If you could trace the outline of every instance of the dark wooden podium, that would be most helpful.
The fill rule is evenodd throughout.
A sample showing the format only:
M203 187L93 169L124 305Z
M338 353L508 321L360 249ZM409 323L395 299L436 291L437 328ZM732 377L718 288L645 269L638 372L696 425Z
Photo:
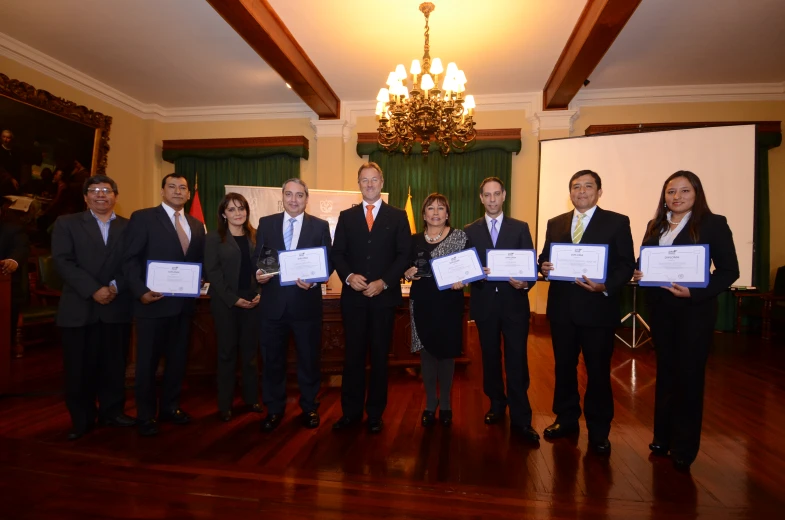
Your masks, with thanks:
M11 276L0 274L0 393L4 393L10 388L11 337Z

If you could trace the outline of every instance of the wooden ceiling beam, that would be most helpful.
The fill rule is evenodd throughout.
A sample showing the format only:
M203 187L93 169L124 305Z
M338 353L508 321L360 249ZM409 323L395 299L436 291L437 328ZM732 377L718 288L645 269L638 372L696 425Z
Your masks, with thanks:
M543 109L567 109L570 102L599 63L639 5L642 0L588 0L543 90Z
M340 100L302 48L289 31L267 0L206 0L249 45L263 59L267 62L314 112L322 119L337 119L340 114Z

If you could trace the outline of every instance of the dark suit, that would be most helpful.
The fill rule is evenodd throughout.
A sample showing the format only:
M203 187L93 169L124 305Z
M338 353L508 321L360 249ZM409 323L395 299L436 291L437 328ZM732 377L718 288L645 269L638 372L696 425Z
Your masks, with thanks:
M25 263L27 262L30 250L28 237L19 226L0 221L0 260L11 259L16 261L18 265L16 270L11 276L11 328L10 332L11 336L11 345L15 340L17 324L20 306L23 298L23 283L28 283L23 278Z
M710 214L705 216L699 226L697 243L693 240L686 225L675 238L672 245L707 244L715 269L706 288L690 288L690 298L679 298L664 289L653 287L645 289L652 312L651 327L657 359L654 429L654 437L674 453L690 462L697 456L700 443L703 403L704 377L709 347L712 341L717 312L717 296L728 288L739 276L739 268L732 233L724 216ZM643 242L644 246L659 245L659 234Z
M167 357L159 408L165 413L176 410L179 406L179 399L186 366L190 323L195 309L196 299L168 296L147 305L141 303L140 297L151 290L146 285L147 260L202 263L205 235L203 224L189 215L185 215L192 234L186 254L182 250L174 225L163 207L159 206L140 210L132 213L126 235L126 246L123 269L134 300L134 312L137 330L136 399L138 420L145 421L155 418L156 412L155 374L161 355Z
M244 402L249 405L258 404L258 376L257 353L259 322L259 308L245 309L234 305L241 298L251 301L255 296L258 290L255 274L255 261L253 261L253 247L249 238L245 238L248 248L248 262L250 266L248 288L241 294L238 289L242 262L242 253L235 237L227 233L223 242L217 230L207 234L205 242L204 271L209 283L210 305L215 324L218 357L217 366L218 409L222 412L230 411L233 401L238 348L240 352L242 371L242 389Z
M508 403L502 372L501 337L504 336L504 357L511 422L522 427L531 425L532 411L527 394L530 380L528 368L527 347L530 313L528 291L537 282L528 282L528 288L517 290L507 282L478 281L471 283L470 316L476 323L479 335L483 362L483 390L490 400L490 409L497 413L503 413ZM496 245L492 241L485 216L464 227L469 240L469 246L475 247L484 268L487 261L487 250L492 249L534 249L528 223L504 215L502 219Z
M331 259L343 285L341 296L342 315L346 337L346 347L342 383L342 403L343 415L351 419L361 419L365 397L365 363L369 344L371 369L366 406L368 417L372 419L380 419L387 403L387 363L392 337L395 306L402 303L400 280L409 263L411 244L410 228L404 211L382 202L370 232L368 228L362 204L341 212L335 231L335 239ZM364 276L368 283L381 279L388 287L379 294L370 298L353 289L345 282L350 273Z
M588 379L584 401L587 426L591 440L601 440L607 438L613 416L613 400L610 378L610 364L614 342L614 332L619 323L619 297L621 289L631 278L635 265L629 217L597 207L579 243L608 245L607 274L605 284L607 294L590 292L573 282L551 281L548 295L547 314L550 321L556 368L553 411L557 416L557 422L568 426L576 424L581 413L577 379L577 363L582 349ZM570 211L548 221L545 242L539 261L540 266L550 260L550 247L552 243L572 243L571 227L574 212Z
M274 276L269 282L261 285L261 347L263 363L263 400L270 414L284 414L286 395L286 361L288 341L290 333L294 335L297 352L297 378L301 395L299 402L302 411L306 413L316 411L319 404L317 400L321 380L320 365L322 321L322 301L321 284L306 290L295 285L281 286L279 276ZM298 241L290 245L292 249L326 247L329 261L331 240L328 221L304 213ZM257 232L257 250L254 257L259 258L262 247L285 251L283 232L284 215L289 218L288 214L283 212L260 218ZM328 274L333 271L328 265Z
M93 425L97 415L103 418L113 418L123 413L125 405L125 372L130 334L131 310L131 294L122 271L123 245L128 219L118 216L110 222L108 237L105 244L99 225L90 210L84 212L58 217L52 235L52 255L63 285L56 321L61 329L65 375L65 398L75 431L83 432ZM110 286L112 280L117 286L117 296L109 304L99 304L91 296L101 288Z

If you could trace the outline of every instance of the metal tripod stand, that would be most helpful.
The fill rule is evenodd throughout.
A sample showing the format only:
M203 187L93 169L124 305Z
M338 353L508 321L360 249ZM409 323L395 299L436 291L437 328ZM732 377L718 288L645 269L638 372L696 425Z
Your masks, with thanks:
M632 330L631 343L628 342L618 334L615 335L620 341L630 348L634 349L643 345L652 340L650 327L637 311L637 296L638 282L628 282L633 287L633 297L632 310L620 320L623 325L628 319L632 318ZM636 327L639 322L641 326L640 334L639 336ZM643 336L648 336L645 340Z

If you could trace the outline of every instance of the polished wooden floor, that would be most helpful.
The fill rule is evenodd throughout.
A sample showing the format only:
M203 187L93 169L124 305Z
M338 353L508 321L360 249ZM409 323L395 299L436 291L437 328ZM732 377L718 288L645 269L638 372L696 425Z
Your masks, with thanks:
M718 334L708 367L702 450L689 476L674 471L668 460L650 457L647 447L651 434L655 366L653 352L648 346L634 351L618 345L612 361L616 414L610 438L614 447L608 460L588 453L585 427L577 441L560 440L531 447L510 436L507 425L486 426L481 419L488 404L482 392L479 361L457 375L453 392L454 426L426 430L418 425L424 401L421 383L415 375L399 372L392 374L383 434L371 437L364 429L335 433L329 427L340 415L340 389L327 386L321 398L322 427L314 432L298 426L296 398L290 399L284 424L270 435L259 433L259 415L240 415L226 425L215 417L213 384L205 380L188 381L182 405L196 420L188 426L165 425L157 438L139 438L134 430L102 428L75 442L65 441L70 422L60 393L61 373L57 348L31 350L28 358L14 361L14 395L0 399L0 519L249 519L490 518L625 519L652 518L779 518L785 506L785 344L730 334ZM553 358L547 329L535 330L530 337L531 397L535 428L540 431L552 421ZM478 361L479 352L468 353Z

